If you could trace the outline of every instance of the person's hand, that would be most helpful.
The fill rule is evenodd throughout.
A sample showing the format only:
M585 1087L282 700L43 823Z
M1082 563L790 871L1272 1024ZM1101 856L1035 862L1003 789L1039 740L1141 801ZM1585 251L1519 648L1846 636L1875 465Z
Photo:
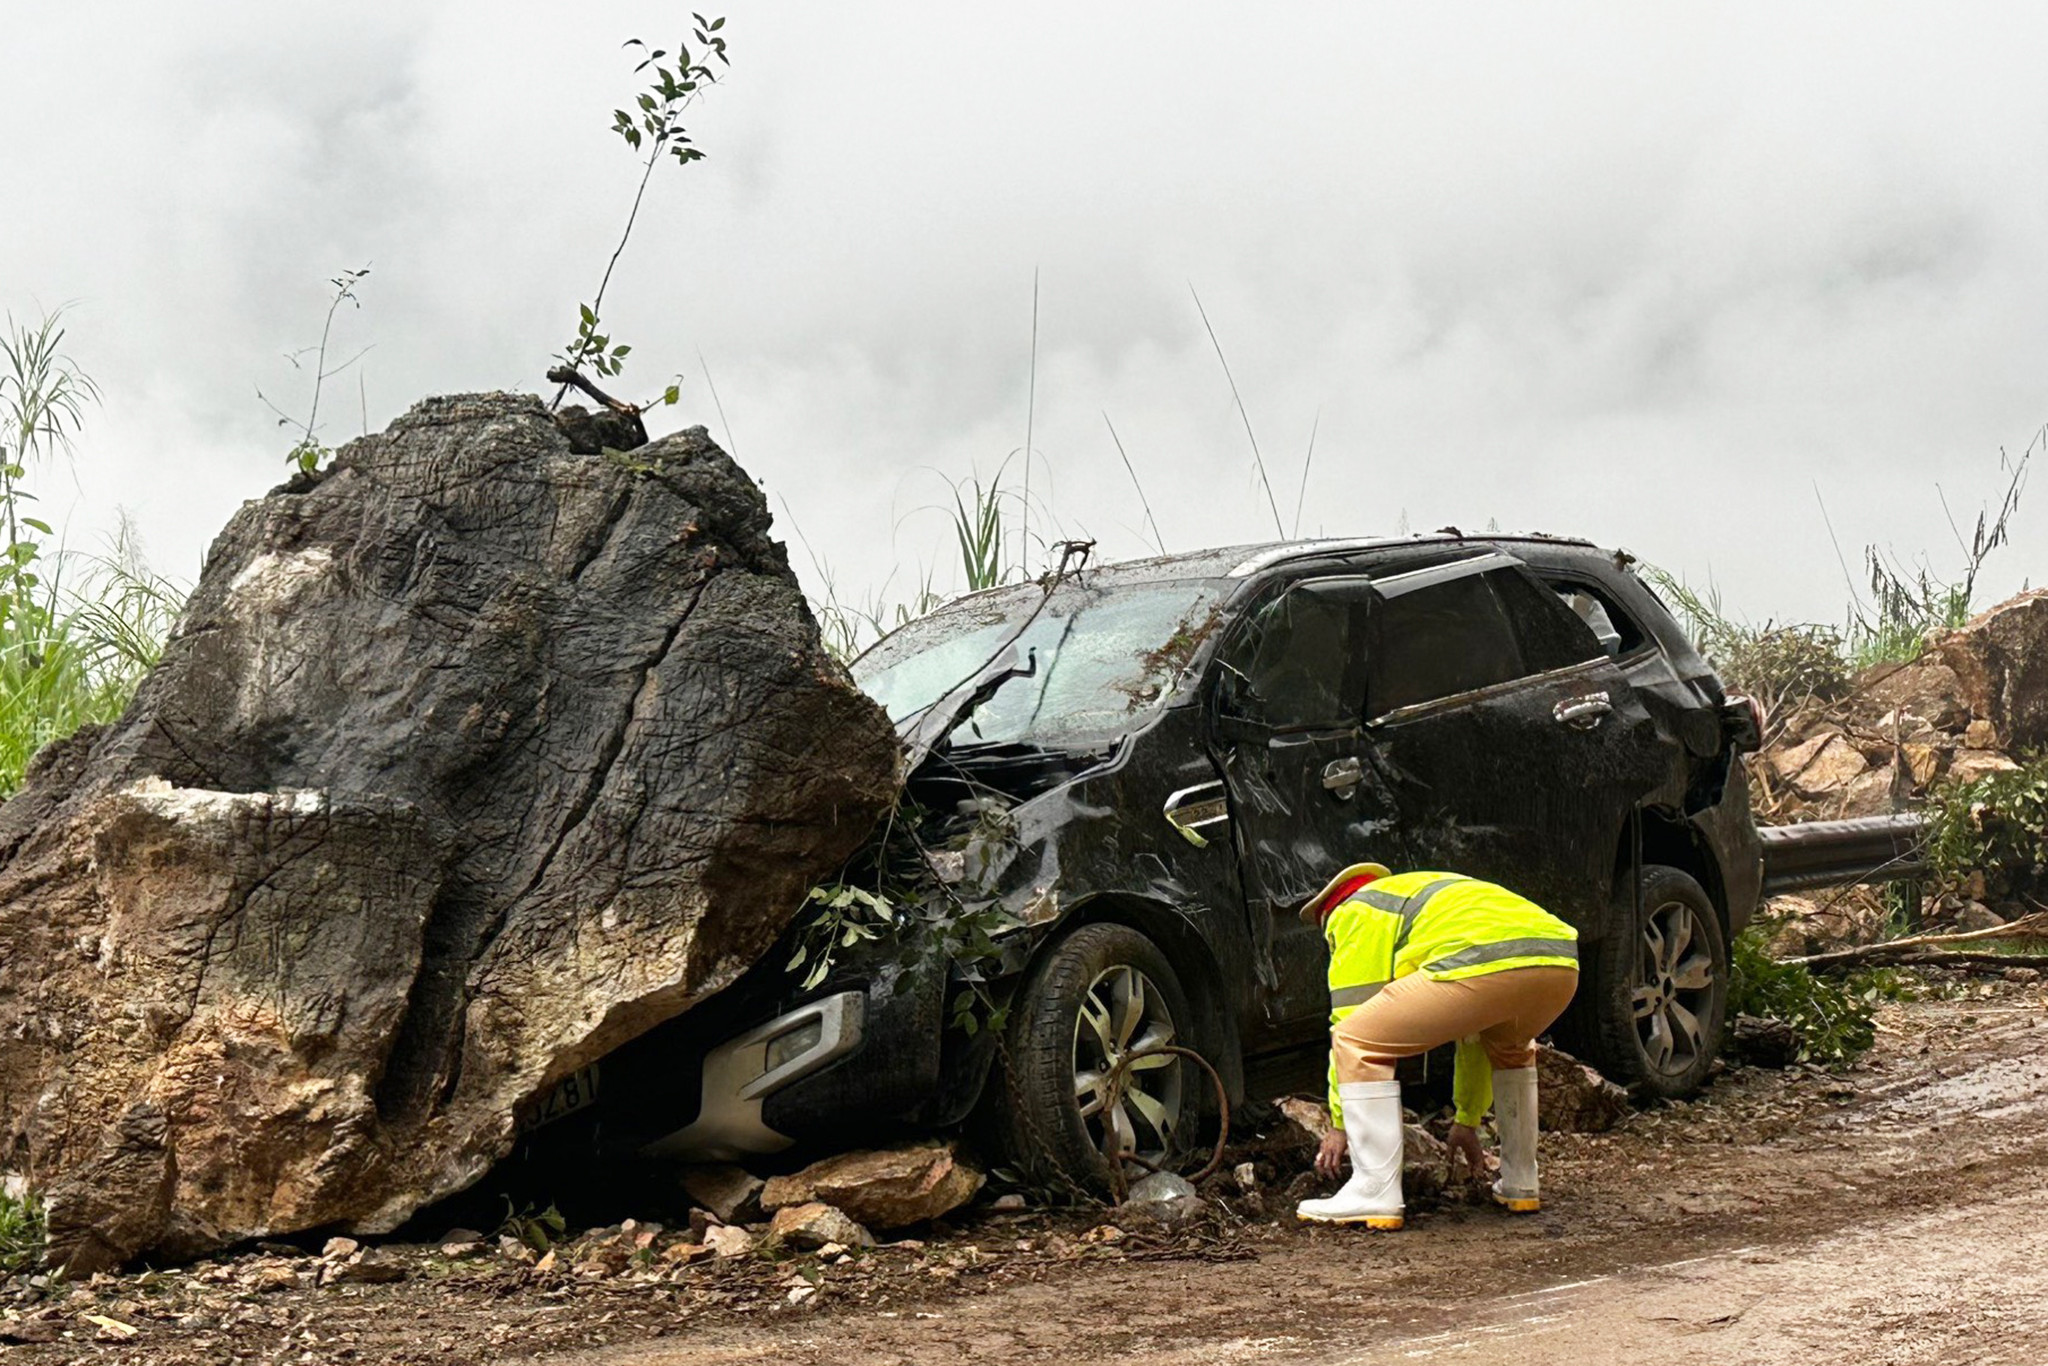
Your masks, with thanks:
M1325 1179L1334 1179L1341 1175L1348 1162L1348 1144L1345 1132L1340 1129L1333 1129L1322 1139L1315 1161L1315 1171Z
M1498 1161L1486 1152L1475 1129L1466 1125L1454 1123L1450 1128L1447 1137L1447 1145L1452 1155L1453 1171L1462 1160L1470 1179L1477 1181L1487 1177L1497 1170Z

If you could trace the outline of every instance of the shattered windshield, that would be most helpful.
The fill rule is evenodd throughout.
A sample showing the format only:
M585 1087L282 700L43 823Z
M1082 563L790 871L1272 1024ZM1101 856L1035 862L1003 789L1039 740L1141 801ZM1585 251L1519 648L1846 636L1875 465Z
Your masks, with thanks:
M1204 580L1121 582L1099 572L1061 583L1047 599L1037 585L1022 585L961 600L901 629L874 646L852 665L855 679L899 724L939 702L977 674L987 678L1007 667L1011 675L966 716L951 738L958 745L1028 742L1067 746L1105 742L1129 732L1136 717L1162 698L1209 629L1230 581ZM1012 650L1004 645L1022 627Z

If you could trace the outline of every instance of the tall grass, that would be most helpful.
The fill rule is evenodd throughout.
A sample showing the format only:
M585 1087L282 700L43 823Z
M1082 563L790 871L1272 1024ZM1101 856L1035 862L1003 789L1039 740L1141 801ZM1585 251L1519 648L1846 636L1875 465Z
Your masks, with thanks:
M53 558L57 568L40 582L27 612L13 615L12 628L0 637L0 797L15 792L31 759L42 747L87 725L111 722L120 716L144 675L155 664L184 597L179 587L148 570L134 552L132 538L125 536L109 555L61 554Z
M143 675L154 665L183 598L180 590L144 566L132 531L125 523L107 555L45 553L52 528L25 513L35 497L25 483L33 467L69 453L87 407L98 399L98 388L64 353L60 309L35 324L17 324L10 315L0 342L0 531L7 537L0 555L0 797L14 792L37 751L85 725L118 718Z
M1882 546L1866 546L1864 557L1870 599L1853 592L1844 628L1814 623L1754 623L1726 612L1717 589L1698 590L1666 572L1647 565L1643 569L1730 688L1756 698L1767 715L1766 746L1775 741L1787 721L1808 701L1830 702L1848 692L1854 674L1877 664L1907 662L1920 656L1931 632L1963 626L1974 613L1981 572L1990 556L2007 543L2033 456L2048 443L2048 427L2042 428L2016 460L1999 452L2003 489L1996 503L1981 507L1968 537L1963 536L1939 487L1936 492L1960 553L1960 567L1951 578L1934 573L1924 553L1907 563Z
M2006 481L1996 506L1981 506L1969 536L1965 539L1938 485L1936 494L1962 560L1953 578L1936 575L1924 554L1908 563L1879 545L1866 546L1864 563L1871 599L1852 602L1845 648L1852 664L1859 668L1917 658L1929 632L1960 627L1973 615L1979 577L1986 560L2009 541L2009 526L2018 509L2032 458L2048 439L2048 426L2041 428L2016 460L2000 450L2000 470Z

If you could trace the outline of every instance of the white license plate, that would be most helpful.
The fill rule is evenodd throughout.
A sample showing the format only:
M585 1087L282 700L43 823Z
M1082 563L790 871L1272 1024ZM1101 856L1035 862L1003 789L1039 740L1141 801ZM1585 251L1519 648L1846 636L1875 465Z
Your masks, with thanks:
M530 1115L521 1127L530 1131L595 1104L599 1089L599 1068L593 1063L572 1073L559 1082Z

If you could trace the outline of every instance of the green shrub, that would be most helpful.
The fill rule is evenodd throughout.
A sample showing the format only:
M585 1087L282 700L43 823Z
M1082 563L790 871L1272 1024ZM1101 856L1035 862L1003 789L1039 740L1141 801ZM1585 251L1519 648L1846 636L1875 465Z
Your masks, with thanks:
M1745 1014L1785 1021L1802 1039L1798 1059L1830 1066L1844 1065L1869 1048L1875 1040L1874 1015L1879 1003L1905 993L1896 973L1859 973L1840 981L1818 976L1805 966L1776 959L1767 946L1776 925L1761 920L1748 927L1733 943L1729 1009L1732 1014Z
M1763 707L1771 732L1765 736L1767 745L1796 709L1809 701L1831 702L1847 694L1850 681L1849 663L1842 638L1834 628L1811 624L1783 625L1755 624L1733 618L1724 609L1717 589L1698 591L1666 572L1646 565L1642 572L1684 624L1699 650L1713 665L1727 690L1755 698Z
M45 1222L41 1203L33 1193L25 1190L17 1192L10 1186L0 1186L0 1277L31 1268L40 1258L45 1241Z
M2010 771L1992 773L1972 782L1937 785L1927 805L1930 824L1929 859L1943 885L1955 890L1967 886L1975 873L1983 875L1983 894L1997 901L2048 895L2048 756L2039 756Z

